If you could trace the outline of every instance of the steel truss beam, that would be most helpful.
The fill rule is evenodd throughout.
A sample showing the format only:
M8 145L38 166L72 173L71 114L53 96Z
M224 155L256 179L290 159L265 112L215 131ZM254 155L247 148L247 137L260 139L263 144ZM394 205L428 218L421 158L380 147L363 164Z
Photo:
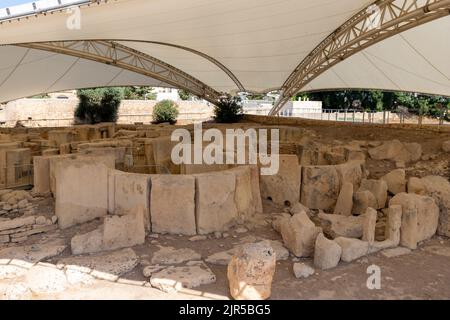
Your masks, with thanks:
M177 88L186 90L193 94L214 104L219 100L221 94L201 81L178 69L158 59L123 45L110 41L82 40L84 41L63 41L34 43L16 44L17 46L63 54L94 61L114 66L141 74L163 82Z
M282 87L280 96L269 115L277 115L290 99L315 78L343 60L385 39L410 29L450 14L450 0L380 0L358 13L336 30L315 48L300 64L289 77Z

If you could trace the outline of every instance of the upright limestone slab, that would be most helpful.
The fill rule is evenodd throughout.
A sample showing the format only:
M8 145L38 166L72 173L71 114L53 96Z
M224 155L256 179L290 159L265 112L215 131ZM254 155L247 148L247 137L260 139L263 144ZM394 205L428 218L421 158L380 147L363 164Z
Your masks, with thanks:
M232 225L237 217L237 210L235 202L235 193L236 179L233 172L221 172L196 175L196 212L197 234L207 234L219 231L225 231L228 227Z
M417 248L417 243L431 238L437 232L439 217L439 208L435 200L431 197L408 193L400 193L390 200L390 207L396 205L400 205L402 209L401 240L401 245L413 249Z
M266 199L271 199L275 204L282 205L286 205L290 206L298 202L300 196L301 174L301 167L299 166L298 157L295 155L279 155L279 170L277 174L273 175L261 175L260 182L261 192L261 196Z
M150 176L145 174L125 173L118 171L110 172L109 182L109 186L114 186L114 195L110 191L109 201L113 203L113 210L111 210L111 203L109 211L112 213L119 215L127 215L133 212L137 206L143 208L145 225L147 230L150 230ZM111 197L114 197L112 201Z
M55 168L56 188L55 212L58 219L59 228L65 229L80 223L84 223L107 214L108 204L108 167L103 164L91 160L79 159L66 159L57 163Z
M336 166L308 166L303 168L301 197L301 203L311 209L320 209L325 210L332 209L336 204L340 191L341 187L339 175Z
M152 232L159 233L168 233L188 235L196 235L195 212L195 178L191 176L175 175L151 175L151 207L150 207L152 226Z

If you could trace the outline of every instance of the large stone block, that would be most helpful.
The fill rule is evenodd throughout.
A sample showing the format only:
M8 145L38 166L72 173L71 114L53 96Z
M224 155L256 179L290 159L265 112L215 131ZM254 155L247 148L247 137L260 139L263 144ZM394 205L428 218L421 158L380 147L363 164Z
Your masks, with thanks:
M124 216L107 216L104 221L103 230L103 248L107 250L113 250L143 244L145 241L145 222L144 215L146 211L143 207L139 206L135 208L134 212L128 214Z
M146 229L150 231L150 176L142 174L126 173L118 171L114 171L110 170L108 178L108 194L109 192L108 201L109 201L108 208L109 213L119 215L126 215L133 212L137 206L142 207L144 211L144 218Z
M382 209L386 207L387 196L388 186L385 180L374 180L364 179L361 183L360 189L357 191L370 191L375 197L376 203L375 207L372 208L376 209Z
M74 140L74 135L72 131L62 130L53 130L48 132L48 140L50 141L54 141L56 146L59 148L59 146L63 144L70 143Z
M354 239L342 237L340 237L334 240L342 249L342 253L341 258L344 262L350 262L362 257L369 253L369 243L358 239Z
M6 150L6 177L7 187L23 184L27 184L29 175L31 175L31 149L25 148L18 149ZM5 170L3 167L1 170Z
M109 168L102 163L84 159L66 159L56 163L55 171L56 187L55 213L58 218L58 223L60 228L64 229L80 223L87 222L96 218L106 216L108 209L108 174Z
M386 181L388 187L388 191L394 195L399 193L406 192L406 187L405 170L403 169L398 169L392 171L381 178L382 180Z
M301 195L301 203L311 209L317 209L328 210L334 208L338 198L340 190L340 181L338 173L335 166L308 166L303 168Z
M159 233L167 233L189 235L196 235L195 210L195 178L191 176L173 175L151 175L151 196L150 207L152 227L152 232Z
M321 225L325 234L332 238L343 237L354 238L358 238L362 237L363 233L363 229L364 217L362 216L354 217L356 216L344 216L340 215L332 214L319 213L318 217L321 221Z
M298 202L300 196L301 174L301 167L299 166L298 157L295 155L279 155L279 170L277 174L273 175L261 175L260 180L261 196L265 199L271 199L276 204L290 206Z
M328 240L322 233L318 235L315 244L314 261L314 265L320 269L325 270L333 268L337 266L339 262L341 257L342 251L341 247L335 242L331 240Z
M402 208L401 244L402 245L414 250L417 246L417 243L428 239L435 235L438 226L439 216L439 208L433 198L427 196L423 196L415 194L400 193L390 200L389 206L400 205Z
M358 191L354 193L353 200L353 204L352 213L355 215L360 215L364 214L369 207L371 208L375 208L379 205L377 205L377 201L375 197L372 192L366 190L364 191Z
M438 230L438 234L445 236L450 237L450 182L443 177L437 176L426 176L422 180L426 194L435 199L439 207L440 211Z
M276 258L275 253L269 242L266 241L254 244L248 244L240 247L232 258L228 266L227 273L231 296L237 300L262 300L270 298L273 277L275 272L276 264Z
M322 229L316 226L309 218L305 212L303 212L293 216L292 218L282 220L281 225L281 233L285 247L289 249L296 257L308 257L312 256L317 235L322 232Z
M342 185L336 205L334 210L334 214L340 215L349 216L352 214L353 201L353 184L349 182L347 182Z
M234 173L225 171L221 172L195 175L196 181L196 210L197 234L207 234L219 231L224 231L234 224L237 217L237 210L235 200L235 196L236 178Z

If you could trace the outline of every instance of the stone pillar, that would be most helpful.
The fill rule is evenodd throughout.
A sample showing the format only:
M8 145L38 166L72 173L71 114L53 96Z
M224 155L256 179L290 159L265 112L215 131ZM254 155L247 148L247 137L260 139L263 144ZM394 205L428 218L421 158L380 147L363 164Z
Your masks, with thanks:
M268 241L264 241L257 243L249 244L242 246L232 258L229 264L227 273L229 282L231 296L237 300L261 300L268 299L271 294L271 287L276 265L276 254Z
M363 225L363 235L362 240L367 242L371 245L374 243L375 239L375 230L377 218L377 211L374 209L369 207L366 211L364 220Z
M386 239L391 240L394 246L398 246L400 242L400 231L402 219L402 207L399 205L393 205L389 207L388 220L386 232Z

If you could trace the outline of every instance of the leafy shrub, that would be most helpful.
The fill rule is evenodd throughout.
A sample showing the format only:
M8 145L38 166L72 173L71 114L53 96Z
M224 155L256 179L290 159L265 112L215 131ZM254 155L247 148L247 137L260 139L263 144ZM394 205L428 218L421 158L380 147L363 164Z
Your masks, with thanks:
M240 97L234 97L228 96L226 97L222 97L214 108L214 117L216 122L221 123L232 123L237 122L241 120L243 115L243 109L241 103Z
M178 106L174 101L170 100L162 100L156 104L153 110L153 122L156 123L161 123L168 122L172 124L176 123L179 113Z
M96 88L94 89L86 89L78 90L77 93L79 99L79 103L74 114L77 123L82 123L93 124L103 122L117 122L118 111L122 98L122 91L116 88Z

